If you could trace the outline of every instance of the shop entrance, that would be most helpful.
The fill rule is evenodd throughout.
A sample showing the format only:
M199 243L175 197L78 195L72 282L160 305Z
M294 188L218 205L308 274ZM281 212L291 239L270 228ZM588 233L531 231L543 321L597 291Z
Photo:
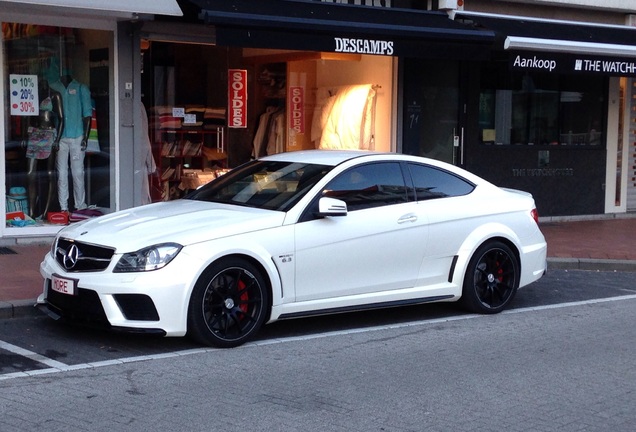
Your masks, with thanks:
M283 152L313 149L357 149L389 151L393 148L392 111L394 58L389 56L229 47L209 44L157 41L150 36L143 43L142 99L147 111L150 142L156 173L151 179L149 193L152 201L165 201L180 198L190 191L250 159ZM234 94L239 86L246 94ZM243 115L237 120L237 107Z
M460 93L459 62L421 59L404 59L404 85L403 134L402 153L427 157L458 165L463 165L463 147L464 129L460 122Z

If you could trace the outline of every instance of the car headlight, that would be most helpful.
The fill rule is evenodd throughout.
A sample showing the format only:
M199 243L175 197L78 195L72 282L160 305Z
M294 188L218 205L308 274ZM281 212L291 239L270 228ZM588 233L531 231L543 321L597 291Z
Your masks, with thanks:
M182 249L181 245L174 243L165 243L144 248L135 252L123 254L119 261L115 267L114 272L118 273L123 272L140 272L157 270L166 266Z

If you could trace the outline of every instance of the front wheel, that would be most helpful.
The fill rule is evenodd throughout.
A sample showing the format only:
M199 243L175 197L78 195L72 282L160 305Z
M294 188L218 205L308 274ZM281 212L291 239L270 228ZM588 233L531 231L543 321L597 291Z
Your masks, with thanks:
M520 275L518 259L512 250L504 243L495 240L479 247L469 262L464 280L462 296L460 302L468 309L477 313L492 314L500 312L511 302L515 295L519 284Z
M258 269L246 260L239 258L221 260L205 270L197 282L193 290L188 309L188 334L199 342L204 344L225 348L239 346L247 341L256 334L265 321L269 305L269 292L265 280Z

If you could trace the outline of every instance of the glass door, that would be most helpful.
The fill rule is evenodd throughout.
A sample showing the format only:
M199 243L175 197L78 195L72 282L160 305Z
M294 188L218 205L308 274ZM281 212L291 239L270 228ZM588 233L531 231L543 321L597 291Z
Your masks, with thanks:
M463 165L462 152L464 130L459 121L460 116L459 63L455 61L446 61L422 59L404 59L403 66L403 132L402 153L427 157L458 165Z

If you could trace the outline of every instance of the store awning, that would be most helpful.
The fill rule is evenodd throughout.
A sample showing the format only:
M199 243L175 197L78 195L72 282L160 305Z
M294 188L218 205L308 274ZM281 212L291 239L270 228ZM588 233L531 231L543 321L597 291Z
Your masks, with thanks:
M435 12L297 0L190 0L202 8L201 16L205 23L215 25L218 45L353 53L398 56L435 56L461 52L463 56L472 56L484 50L475 50L475 45L490 46L494 39L494 33L488 30L474 29L452 21L445 12Z
M567 73L579 73L621 76L636 76L636 28L627 26L595 24L556 20L547 20L525 17L459 11L452 14L455 21L471 25L476 29L487 29L495 32L496 36L495 48L509 52L511 69Z
M513 50L527 50L613 56L636 57L636 27L613 25L607 25L557 20L545 20L528 17L510 16L459 11L454 13L454 19L459 22L470 23L477 29L487 29L495 32L504 49Z
M176 0L163 0L141 1L119 0L1 0L0 4L24 5L32 7L36 10L50 9L53 8L60 12L60 8L72 9L74 11L87 13L102 14L114 17L130 18L136 15L144 14L161 15L182 16L183 14Z

